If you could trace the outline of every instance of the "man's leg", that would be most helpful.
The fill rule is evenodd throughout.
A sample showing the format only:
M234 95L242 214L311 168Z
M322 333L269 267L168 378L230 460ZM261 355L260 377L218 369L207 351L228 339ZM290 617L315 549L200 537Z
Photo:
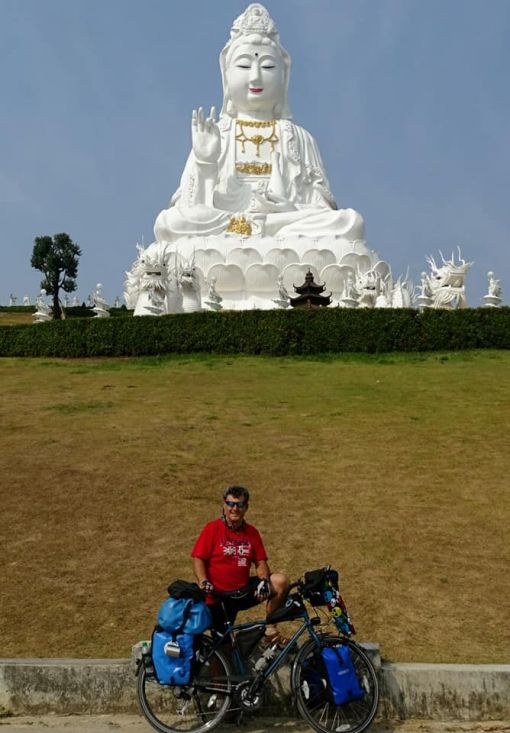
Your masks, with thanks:
M281 573L272 573L270 577L271 595L267 603L267 614L271 613L279 608L284 604L287 597L290 581L288 577ZM278 634L276 626L272 624L267 624L265 635L271 637Z

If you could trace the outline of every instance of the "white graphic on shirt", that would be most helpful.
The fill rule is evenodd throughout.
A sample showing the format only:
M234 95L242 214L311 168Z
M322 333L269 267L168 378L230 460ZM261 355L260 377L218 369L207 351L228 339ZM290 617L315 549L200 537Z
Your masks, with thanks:
M252 547L250 542L244 541L232 542L234 541L227 540L222 545L223 556L237 558L237 567L245 567L249 565L248 560L252 553Z
M251 547L250 543L244 542L246 543L239 544L237 548L237 553L239 557L247 557L250 555L251 551Z

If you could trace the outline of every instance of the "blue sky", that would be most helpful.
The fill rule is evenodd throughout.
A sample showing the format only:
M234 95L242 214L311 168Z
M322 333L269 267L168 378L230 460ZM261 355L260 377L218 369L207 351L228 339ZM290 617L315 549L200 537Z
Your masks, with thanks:
M468 278L468 302L475 307L486 292L486 272L493 268L502 282L506 303L510 296L510 0L268 0L265 4L277 23L283 43L292 56L290 102L295 121L309 130L318 142L339 207L355 207L365 218L367 241L391 265L395 276L409 268L415 283L425 266L425 256L461 246L464 257L475 262ZM136 256L135 242L151 243L154 219L176 189L190 145L190 113L195 106L222 105L218 57L233 21L249 3L235 0L135 0L0 0L0 304L6 304L10 292L35 298L41 275L29 266L34 236L67 231L82 248L77 289L81 300L101 281L108 301L122 294L124 274Z

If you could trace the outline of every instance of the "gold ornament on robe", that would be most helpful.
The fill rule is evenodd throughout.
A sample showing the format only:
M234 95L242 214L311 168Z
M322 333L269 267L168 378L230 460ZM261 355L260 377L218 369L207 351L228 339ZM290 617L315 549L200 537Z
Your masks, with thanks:
M231 217L230 221L225 231L231 233L236 233L245 236L251 236L252 232L252 227L249 221L247 221L244 215L237 217Z
M256 146L256 156L260 158L260 146L267 142L271 144L271 151L274 151L275 143L279 141L276 131L277 120L263 121L249 121L237 119L236 121L239 131L236 135L236 140L241 143L241 149L242 153L245 153L245 143L250 142ZM272 127L270 134L266 137L259 133L249 137L244 130L245 127L252 127L260 129L268 127Z
M244 174L257 175L270 175L272 171L272 165L269 163L258 164L256 163L237 163L236 166L236 170L240 173Z

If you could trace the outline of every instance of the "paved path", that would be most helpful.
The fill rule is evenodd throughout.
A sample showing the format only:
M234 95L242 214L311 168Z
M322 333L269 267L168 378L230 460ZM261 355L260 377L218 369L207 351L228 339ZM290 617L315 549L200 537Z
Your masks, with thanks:
M124 715L74 716L53 716L8 717L0 718L0 732L5 733L86 733L149 733L153 730L141 716ZM390 726L372 725L368 733L510 733L510 721L459 722L453 721L443 722L415 720L400 723ZM310 733L311 729L299 721L289 720L276 721L258 719L238 728L234 725L224 725L217 728L218 733L267 733Z

